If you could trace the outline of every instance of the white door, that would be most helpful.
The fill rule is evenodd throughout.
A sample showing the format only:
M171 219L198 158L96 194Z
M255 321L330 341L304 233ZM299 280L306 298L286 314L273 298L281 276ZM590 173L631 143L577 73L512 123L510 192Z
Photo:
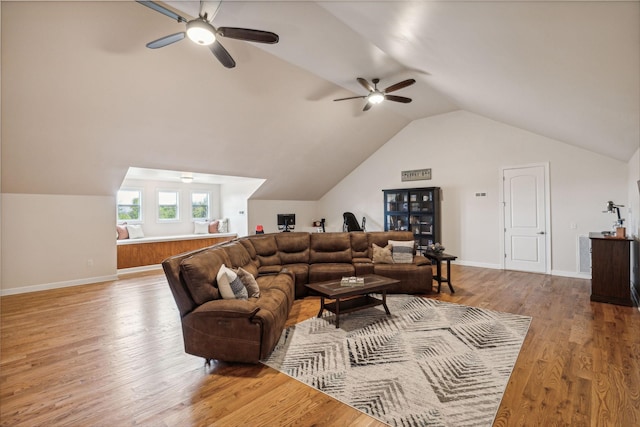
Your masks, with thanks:
M544 273L547 272L547 237L546 174L545 165L537 166L503 169L504 231L505 269Z

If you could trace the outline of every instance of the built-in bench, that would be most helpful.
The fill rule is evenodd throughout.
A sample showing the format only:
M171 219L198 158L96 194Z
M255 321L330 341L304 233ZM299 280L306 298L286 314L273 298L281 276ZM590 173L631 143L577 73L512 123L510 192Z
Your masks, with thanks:
M146 266L159 265L165 259L174 255L210 246L237 238L237 234L233 233L217 233L213 234L198 234L144 237L142 238L117 240L117 266L118 270Z

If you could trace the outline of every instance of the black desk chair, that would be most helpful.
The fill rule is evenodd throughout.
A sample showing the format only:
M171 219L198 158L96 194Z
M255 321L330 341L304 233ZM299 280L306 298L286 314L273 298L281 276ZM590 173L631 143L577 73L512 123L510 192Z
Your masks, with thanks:
M356 219L354 214L350 212L344 212L343 215L344 222L343 225L343 231L364 231L365 218L363 216L362 228L358 223Z

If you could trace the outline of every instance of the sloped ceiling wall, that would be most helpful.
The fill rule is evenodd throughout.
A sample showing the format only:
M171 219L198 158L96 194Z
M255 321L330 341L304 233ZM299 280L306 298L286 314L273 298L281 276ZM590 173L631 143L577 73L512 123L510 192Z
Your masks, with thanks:
M173 22L133 2L2 2L2 193L97 195L114 195L130 166L265 178L266 182L254 196L265 199L316 200L407 124L409 120L383 108L362 115L359 104L331 102L333 98L353 95L344 89L243 42L224 40L239 66L231 71L220 66L208 50L185 42L154 51L144 47L148 41L176 31Z

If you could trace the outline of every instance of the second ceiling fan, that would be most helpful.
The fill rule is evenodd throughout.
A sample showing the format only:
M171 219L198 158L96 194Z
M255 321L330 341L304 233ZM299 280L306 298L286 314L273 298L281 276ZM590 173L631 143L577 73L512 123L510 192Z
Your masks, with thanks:
M135 0L140 3L175 20L180 23L186 22L186 31L169 35L148 43L146 46L152 49L160 48L179 41L187 37L198 44L208 46L215 57L227 68L234 68L236 64L234 60L225 48L218 42L218 36L247 41L273 44L279 42L279 36L272 32L251 29L230 27L223 27L215 28L211 22L217 12L217 8L211 17L204 9L206 2L201 1L199 17L190 21L174 12L155 2L149 1Z
M372 79L373 86L366 79L358 77L357 80L363 87L369 91L368 95L349 97L337 99L333 101L338 101L354 99L366 99L367 101L362 111L368 111L373 105L378 104L385 100L404 103L410 103L413 99L395 95L389 95L388 93L393 92L411 85L415 83L415 79L408 79L392 85L383 90L378 89L377 86L380 80L378 78Z

